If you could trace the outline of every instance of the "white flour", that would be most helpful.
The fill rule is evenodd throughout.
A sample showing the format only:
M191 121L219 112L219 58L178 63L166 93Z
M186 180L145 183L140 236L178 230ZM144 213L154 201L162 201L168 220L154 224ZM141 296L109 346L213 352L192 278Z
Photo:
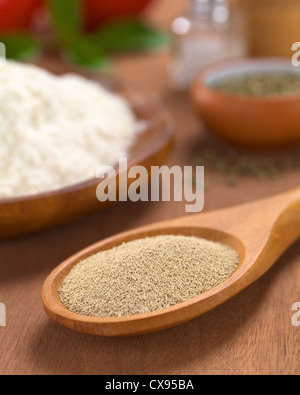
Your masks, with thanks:
M115 165L120 157L125 157L135 137L135 116L124 99L107 91L95 83L75 75L55 76L37 67L12 62L8 62L0 67L0 198L23 196L57 189L96 177L97 168L101 165Z

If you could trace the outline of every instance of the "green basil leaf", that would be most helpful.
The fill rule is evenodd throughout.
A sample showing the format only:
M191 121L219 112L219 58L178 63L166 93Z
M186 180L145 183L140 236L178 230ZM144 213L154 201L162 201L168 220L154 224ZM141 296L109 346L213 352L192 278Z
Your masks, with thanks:
M150 49L167 44L168 40L166 35L158 31L154 28L139 20L131 19L123 19L125 20L116 21L103 27L91 35L91 39L101 48L109 52L137 51Z
M82 13L81 0L48 0L48 4L54 23L60 34L70 34L76 32L80 30L82 25Z
M12 34L8 35L0 36L0 41L5 45L6 49L6 58L16 60L23 60L28 59L34 56L39 52L39 48L37 43L34 38L28 35L24 34Z
M110 64L107 58L105 53L98 48L94 43L89 41L86 37L79 35L74 36L65 43L65 49L70 60L78 65L95 69L99 69L104 70L109 68Z

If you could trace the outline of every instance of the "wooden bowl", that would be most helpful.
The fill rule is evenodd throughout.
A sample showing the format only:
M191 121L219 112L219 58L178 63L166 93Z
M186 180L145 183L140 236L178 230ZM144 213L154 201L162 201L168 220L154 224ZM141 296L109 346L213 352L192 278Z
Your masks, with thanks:
M214 90L213 85L224 78L248 74L253 72L286 71L300 73L300 69L294 68L289 60L274 58L265 58L263 59L246 59L225 61L212 66L200 72L192 88L192 100L203 122L211 131L224 140L239 146L247 148L262 149L276 148L284 146L289 146L300 142L300 126L299 122L300 104L300 94L286 96L262 98L256 98L244 96L235 96Z
M109 203L101 203L97 200L96 191L99 181L95 178L79 184L52 192L44 193L32 196L10 199L0 199L0 239L15 237L39 231L62 224L80 217L97 211L106 208ZM138 119L146 124L138 136L130 151L128 159L128 168L137 165L145 166L148 170L151 166L162 165L171 148L174 135L173 123L170 116L158 97L131 84L127 84L110 78L86 74L85 76L97 81L111 90L120 94L127 98Z

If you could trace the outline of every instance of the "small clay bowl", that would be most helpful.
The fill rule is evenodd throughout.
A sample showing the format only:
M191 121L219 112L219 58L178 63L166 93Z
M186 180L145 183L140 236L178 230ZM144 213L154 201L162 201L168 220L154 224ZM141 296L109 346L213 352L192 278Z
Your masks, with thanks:
M300 124L299 120L300 108L300 94L284 95L273 97L256 97L231 95L218 91L214 88L215 84L229 77L236 77L258 72L291 72L300 74L300 68L293 67L289 60L280 58L264 58L256 59L247 59L231 60L218 63L205 69L199 73L192 88L192 100L201 119L210 130L222 139L239 146L257 149L269 149L289 146L300 142Z

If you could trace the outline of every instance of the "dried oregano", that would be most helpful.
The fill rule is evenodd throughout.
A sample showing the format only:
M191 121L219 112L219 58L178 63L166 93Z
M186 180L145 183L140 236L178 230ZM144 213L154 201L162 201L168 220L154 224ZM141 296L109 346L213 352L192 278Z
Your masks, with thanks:
M262 97L269 97L295 94L296 93L300 93L300 73L296 72L257 72L255 73L247 74L240 76L228 77L223 79L219 82L214 84L212 88L227 94L239 96Z
M217 172L223 174L230 186L236 186L242 177L252 177L261 180L277 181L284 172L294 170L298 170L300 167L300 160L299 149L295 149L283 152L265 153L244 152L237 149L221 148L216 148L212 147L199 150L199 153L192 154L189 160L194 166L204 166Z

